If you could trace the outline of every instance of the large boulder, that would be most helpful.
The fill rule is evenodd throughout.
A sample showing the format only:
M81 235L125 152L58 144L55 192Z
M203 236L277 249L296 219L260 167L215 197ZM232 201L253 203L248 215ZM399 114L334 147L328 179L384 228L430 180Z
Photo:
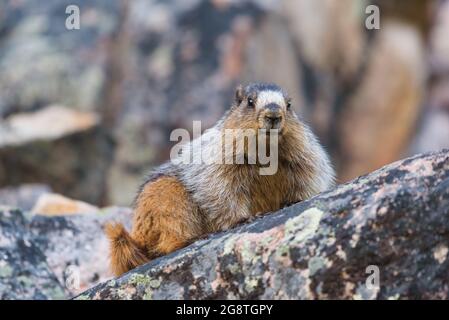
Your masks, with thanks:
M66 299L74 296L95 285L112 277L109 270L108 251L108 241L103 232L104 222L111 220L119 221L129 226L131 219L131 210L124 208L112 207L99 210L95 212L63 216L54 216L34 215L21 210L4 207L0 207L0 299Z
M112 161L114 145L113 140L100 124L96 113L79 111L63 106L53 105L34 112L20 113L15 114L0 122L0 187L7 186L17 186L26 183L44 183L48 185L54 190L74 198L97 204L103 204L107 198L105 186L109 167Z
M121 102L114 94L119 91L114 86L119 81L114 61L115 49L121 41L117 40L120 34L122 16L121 9L123 0L75 0L49 1L39 4L29 0L21 1L5 0L0 3L0 187L31 183L46 183L54 190L77 199L103 205L107 202L106 180L109 163L113 157L110 137L104 133L106 118L101 116ZM95 125L88 125L89 119L81 124L82 117L77 114L77 119L70 115L68 119L50 119L46 123L33 118L34 112L43 110L40 120L49 115L48 105L62 105L73 110L100 114ZM66 19L70 16L66 11L69 6L78 6L80 10L80 29L70 30L66 28ZM8 132L11 117L25 118L31 112L26 130Z
M103 227L106 222L111 220L118 221L129 227L132 219L131 210L127 208L111 207L95 213L65 216L46 216L38 215L34 216L29 225L29 231L38 247L46 258L49 267L66 289L66 297L72 297L97 284L111 278L112 274L109 268L109 242L103 231Z
M305 201L260 218L253 222L199 241L183 249L139 267L118 278L105 282L83 293L77 299L393 299L430 298L449 299L448 285L449 259L447 259L449 238L449 151L441 151L417 156L395 163Z

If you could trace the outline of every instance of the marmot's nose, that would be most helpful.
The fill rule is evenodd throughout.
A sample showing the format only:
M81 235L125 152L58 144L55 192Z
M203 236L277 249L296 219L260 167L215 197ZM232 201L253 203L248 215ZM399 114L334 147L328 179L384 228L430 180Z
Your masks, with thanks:
M266 121L272 124L272 126L279 124L282 118L281 109L279 105L275 104L270 104L265 107L266 111L264 116Z
M266 114L265 117L266 120L270 122L275 123L279 122L282 118L283 117L279 114Z

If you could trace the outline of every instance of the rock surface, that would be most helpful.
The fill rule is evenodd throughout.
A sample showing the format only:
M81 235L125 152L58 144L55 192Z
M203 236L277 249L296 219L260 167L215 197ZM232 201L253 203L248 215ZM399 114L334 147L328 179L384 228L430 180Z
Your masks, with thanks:
M91 287L112 277L109 268L109 243L103 231L103 227L106 222L112 220L121 222L130 228L131 216L131 209L112 207L104 209L98 213L64 216L45 216L37 215L33 217L29 226L30 231L36 244L46 258L49 267L66 289L66 297L71 297Z
M64 290L57 278L48 266L45 256L30 236L27 230L28 217L18 210L4 208L0 208L0 299L61 299L65 297Z
M417 156L395 163L303 202L258 219L253 222L199 241L188 247L139 267L116 279L110 280L86 291L77 299L315 299L404 299L421 298L449 299L448 285L449 259L447 259L449 240L449 151L441 151ZM367 279L372 273L372 265L379 268L379 286L366 287Z
M64 299L72 297L80 293L98 283L106 280L112 276L109 271L108 252L108 242L102 230L104 223L109 220L121 221L129 226L131 219L131 209L113 207L100 210L98 213L64 216L50 216L32 215L21 210L4 207L0 207L0 299Z
M96 114L91 112L83 112L60 106L49 106L38 111L20 114L14 114L4 121L0 121L0 186L15 186L25 183L40 183L44 182L56 191L77 199L83 199L88 202L100 204L105 202L105 182L109 167L113 158L114 144L110 136L99 124Z
M23 210L31 210L35 205L38 200L41 196L51 192L51 188L46 185L42 184L24 184L17 187L8 187L0 189L0 206L5 205L10 207L19 208Z
M71 199L58 194L52 193L47 193L40 196L31 210L33 214L45 215L49 216L56 215L61 215L62 212L65 215L71 214L90 213L96 212L100 209L96 207L84 202L76 200Z

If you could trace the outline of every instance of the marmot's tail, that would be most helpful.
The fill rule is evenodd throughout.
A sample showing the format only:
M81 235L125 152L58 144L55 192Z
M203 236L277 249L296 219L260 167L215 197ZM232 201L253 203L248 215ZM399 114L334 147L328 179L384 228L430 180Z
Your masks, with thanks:
M143 249L138 246L121 223L110 223L105 226L105 232L110 240L110 250L111 268L114 274L118 276L136 267L145 263L149 260L146 255Z

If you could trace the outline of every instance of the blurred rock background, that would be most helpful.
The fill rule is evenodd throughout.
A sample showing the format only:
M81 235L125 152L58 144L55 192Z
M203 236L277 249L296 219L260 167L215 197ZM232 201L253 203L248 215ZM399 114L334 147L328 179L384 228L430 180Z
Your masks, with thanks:
M12 205L21 203L24 193L35 195L45 188L96 205L129 205L145 172L168 159L170 147L176 142L169 142L170 132L176 128L192 129L192 120L201 120L203 129L212 126L230 104L236 84L254 81L276 82L287 89L294 99L294 108L314 129L331 154L341 183L407 155L449 147L449 1L404 0L181 0L160 1L138 0L49 0L42 2L27 0L0 0L0 190L0 202ZM81 29L66 30L66 6L79 5L81 16ZM380 30L366 30L366 6L374 4L380 8Z

